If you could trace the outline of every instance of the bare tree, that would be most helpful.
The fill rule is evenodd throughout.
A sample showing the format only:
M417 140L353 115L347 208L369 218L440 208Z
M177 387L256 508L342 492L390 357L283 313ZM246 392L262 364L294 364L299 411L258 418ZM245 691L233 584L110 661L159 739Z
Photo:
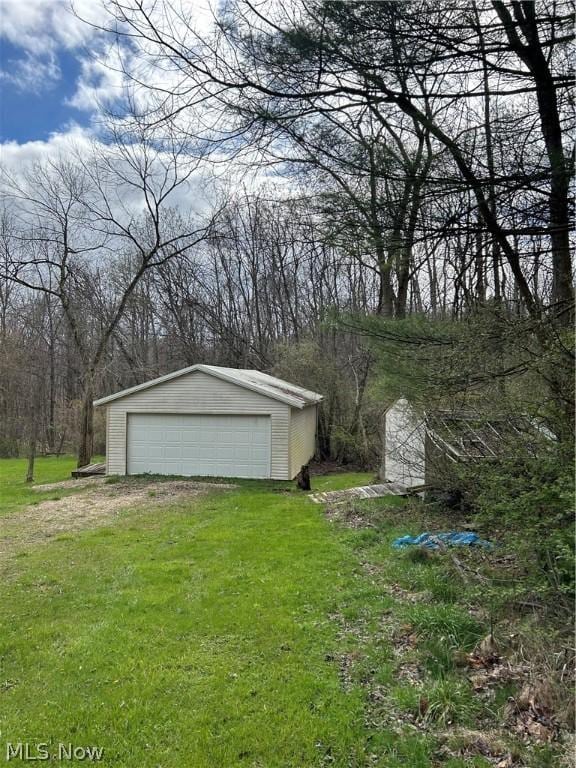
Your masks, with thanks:
M544 300L561 322L570 321L573 303L568 237L567 182L573 169L567 153L568 90L572 81L566 58L566 47L572 39L569 2L556 4L551 12L539 12L534 3L514 3L512 14L499 2L458 0L445 7L429 2L392 3L310 3L300 0L267 9L244 0L226 3L212 37L198 34L188 16L171 0L145 7L142 3L126 4L113 1L114 21L112 28L118 39L129 34L131 43L139 43L142 56L175 75L169 95L149 85L153 92L145 118L152 122L164 121L174 130L199 135L198 109L211 103L220 123L211 122L209 135L220 143L232 135L236 153L240 134L252 152L256 145L266 155L290 133L309 157L322 158L314 130L302 131L298 126L318 120L345 123L345 118L367 108L375 121L392 138L401 128L405 117L430 139L432 151L448 153L453 166L451 184L467 191L481 228L510 272L525 310L537 320ZM548 296L536 295L519 244L536 234L552 266L553 278ZM477 141L487 117L497 125L502 161L521 146L527 147L519 167L496 169L492 133L485 133L485 146ZM538 199L530 221L515 222L510 213L532 192ZM496 108L478 118L476 105L488 92ZM537 128L545 153L530 152L532 126ZM519 113L513 123L506 124L506 109ZM428 179L438 190L446 185L442 179ZM501 289L495 272L493 292ZM529 140L519 143L519 132Z
M186 156L182 145L167 141L159 148L153 139L142 133L137 143L123 141L117 134L113 147L93 148L87 160L77 153L70 158L36 166L22 178L4 174L3 185L7 203L18 211L19 227L3 277L22 286L50 295L59 302L82 366L81 406L77 465L89 464L93 448L93 403L96 377L103 355L132 295L143 276L148 272L161 269L173 258L192 249L206 237L210 224L177 218L169 206L172 197L188 183L197 165ZM110 295L104 276L119 254L126 256L129 267ZM98 305L100 311L98 327L86 328L86 307Z

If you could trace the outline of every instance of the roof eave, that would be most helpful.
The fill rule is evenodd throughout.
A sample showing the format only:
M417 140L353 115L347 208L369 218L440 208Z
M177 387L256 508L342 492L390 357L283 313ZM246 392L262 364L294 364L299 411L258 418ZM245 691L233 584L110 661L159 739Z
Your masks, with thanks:
M228 382L255 392L260 395L266 397L282 402L285 404L301 409L305 407L306 403L296 397L279 393L265 392L257 385L247 381L243 381L220 371L198 364L197 369Z
M318 405L324 398L318 394L318 399L312 402L308 402L302 398L281 393L265 392L262 388L224 373L202 364L197 364L174 372L94 401L92 406L99 407L166 382L184 375L199 371L244 388L253 391L262 396L270 398L301 410L310 405Z

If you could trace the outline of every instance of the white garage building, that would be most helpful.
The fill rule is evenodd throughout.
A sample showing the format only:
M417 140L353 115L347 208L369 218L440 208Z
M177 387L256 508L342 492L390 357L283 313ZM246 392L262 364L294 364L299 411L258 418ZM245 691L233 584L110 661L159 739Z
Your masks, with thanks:
M198 364L169 374L95 401L94 406L106 407L106 474L128 475L145 473L198 476L292 479L314 454L318 406L323 396L255 370L237 369Z

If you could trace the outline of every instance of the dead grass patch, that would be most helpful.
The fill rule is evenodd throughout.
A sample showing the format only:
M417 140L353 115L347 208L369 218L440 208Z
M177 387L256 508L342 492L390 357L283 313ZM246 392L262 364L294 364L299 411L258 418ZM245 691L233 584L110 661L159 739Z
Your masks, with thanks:
M13 514L0 519L0 566L29 546L47 541L61 535L103 525L118 517L124 511L140 506L157 507L189 500L215 491L235 488L232 484L205 483L183 480L153 482L141 481L126 481L107 485L102 482L103 478L88 478L75 481L66 481L36 488L43 490L61 488L81 488L83 492L56 499L39 501Z
M326 517L332 522L338 523L354 529L367 528L374 528L376 527L370 520L368 516L358 509L356 504L347 501L345 502L326 506L325 511Z
M453 758L458 757L473 758L479 755L497 768L508 768L525 765L520 756L509 750L508 746L502 741L501 734L493 730L485 730L481 731L463 728L452 729L440 737L444 744L441 751L443 756Z
M106 482L107 477L103 475L96 476L81 478L72 478L62 481L51 483L35 485L31 486L31 490L38 492L49 492L57 490L81 490L85 488L89 488L97 485L101 485Z

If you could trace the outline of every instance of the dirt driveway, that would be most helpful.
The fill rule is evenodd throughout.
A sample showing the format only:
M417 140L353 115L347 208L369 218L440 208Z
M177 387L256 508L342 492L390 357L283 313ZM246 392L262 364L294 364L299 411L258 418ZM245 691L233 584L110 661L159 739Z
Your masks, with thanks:
M94 478L36 486L37 491L58 491L66 489L79 489L76 494L41 501L0 519L0 565L4 564L12 557L30 545L41 543L62 534L107 524L128 509L140 506L153 507L182 502L212 492L234 488L235 485L197 482L184 480L164 481L153 481L128 479L113 483L106 483L105 478Z

